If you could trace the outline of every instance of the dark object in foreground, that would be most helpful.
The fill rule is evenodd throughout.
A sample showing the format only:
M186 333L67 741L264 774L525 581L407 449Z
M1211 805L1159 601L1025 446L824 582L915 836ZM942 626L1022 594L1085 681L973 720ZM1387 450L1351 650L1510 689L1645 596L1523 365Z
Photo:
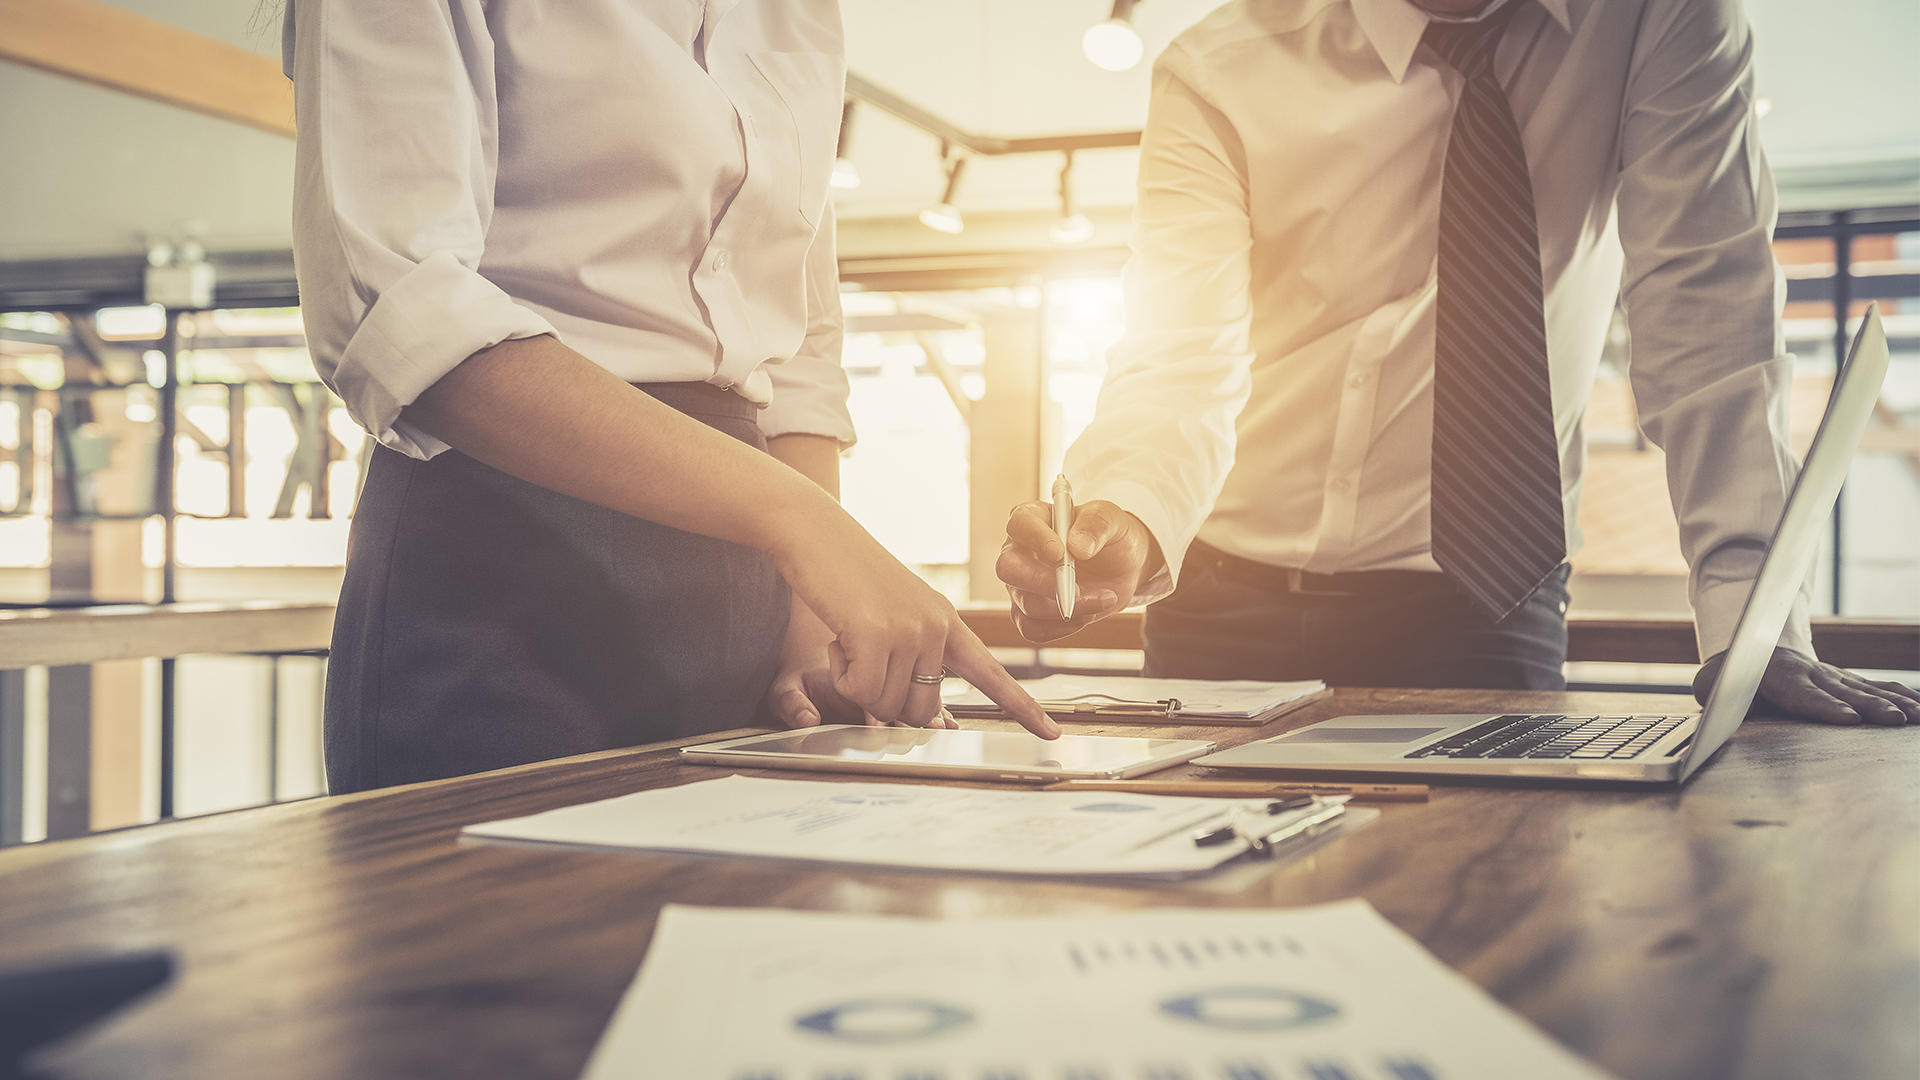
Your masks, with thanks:
M171 952L157 950L102 957L96 955L23 970L0 972L0 1080L24 1076L22 1059L27 1053L98 1020L171 980L175 964Z

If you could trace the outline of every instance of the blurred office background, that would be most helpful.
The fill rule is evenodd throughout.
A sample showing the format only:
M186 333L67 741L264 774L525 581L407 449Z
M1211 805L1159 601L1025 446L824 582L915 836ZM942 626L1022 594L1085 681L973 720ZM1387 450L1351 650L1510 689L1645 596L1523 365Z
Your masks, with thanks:
M21 605L172 601L331 601L337 589L366 440L315 376L304 347L288 249L293 147L286 135L13 60L0 65L0 601ZM853 411L862 439L843 461L845 505L895 553L958 603L1006 601L992 568L1008 507L1039 495L1092 410L1108 347L1124 332L1121 286L1137 152L1127 145L1145 117L1152 57L1215 0L1144 0L1131 13L1145 58L1117 72L1091 63L1082 36L1111 13L1109 0L844 0L852 84L835 184ZM1920 65L1920 6L1909 0L1747 1L1757 40L1760 126L1780 184L1780 256L1791 285L1785 330L1796 361L1792 414L1797 446L1811 438L1834 374L1836 342L1876 300L1895 348L1894 365L1820 562L1817 610L1842 615L1920 618ZM17 669L0 680L0 845L319 793L318 719L324 655L233 653ZM1685 614L1684 573L1658 451L1636 429L1617 326L1587 420L1590 455L1573 583L1575 613ZM278 5L257 0L113 0L108 7L279 63ZM1686 668L1580 663L1577 682L1684 683ZM149 263L173 273L163 286L193 289L196 262L211 268L211 300L147 304ZM1010 663L1137 666L1138 653L1009 650ZM176 475L171 529L155 491L170 432ZM83 726L79 766L61 723Z

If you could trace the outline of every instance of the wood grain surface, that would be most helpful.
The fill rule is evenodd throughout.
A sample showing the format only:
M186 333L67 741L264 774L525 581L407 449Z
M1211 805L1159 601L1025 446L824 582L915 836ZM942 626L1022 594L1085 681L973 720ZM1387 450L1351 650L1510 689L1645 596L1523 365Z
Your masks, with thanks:
M0 0L0 58L60 75L248 125L277 135L294 136L294 113L291 87L277 60L96 0Z
M46 1075L61 1078L573 1078L643 957L657 911L666 903L962 917L1163 907L1284 907L1362 896L1454 967L1572 1048L1628 1080L1911 1078L1920 1074L1920 729L1836 729L1756 718L1684 791L1438 786L1427 804L1384 804L1382 820L1230 893L1203 884L1124 886L873 871L631 853L580 853L460 843L461 825L725 774L726 770L679 764L669 748L635 748L412 787L263 808L0 852L0 969L80 950L172 947L182 963L177 983L145 1006L41 1058ZM1687 707L1682 699L1629 695L1344 690L1266 728L1166 728L1229 745L1342 713L1503 710L1654 711ZM1207 774L1183 765L1166 778Z

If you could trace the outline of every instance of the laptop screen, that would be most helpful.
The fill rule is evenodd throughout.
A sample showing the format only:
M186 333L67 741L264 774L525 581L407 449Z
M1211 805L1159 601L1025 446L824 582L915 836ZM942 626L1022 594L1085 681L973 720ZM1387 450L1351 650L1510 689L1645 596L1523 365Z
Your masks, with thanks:
M1775 532L1679 777L1683 782L1720 748L1744 719L1819 548L1822 531L1848 473L1852 458L1877 400L1889 365L1889 352L1876 305L1870 305L1837 380L1826 411Z

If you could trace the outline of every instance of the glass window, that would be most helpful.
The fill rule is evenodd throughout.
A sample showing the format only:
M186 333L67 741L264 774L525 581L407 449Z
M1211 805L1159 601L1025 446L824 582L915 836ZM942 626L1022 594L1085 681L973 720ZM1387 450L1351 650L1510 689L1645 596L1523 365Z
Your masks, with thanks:
M332 597L337 587L366 438L313 372L297 308L214 310L180 319L176 507L179 599L243 596ZM157 385L164 380L164 313L144 305L70 315L34 311L0 315L0 573L0 599L19 603L45 600L54 495L67 495L67 459L73 464L72 490L84 515L135 520L151 511L152 470L159 428ZM162 561L163 540L156 517L144 528L143 563L152 572ZM200 573L238 568L312 570L287 580ZM149 572L145 592L156 600L159 578ZM238 482L229 474L230 451L240 464Z
M1849 248L1852 298L1846 332L1850 341L1869 302L1877 302L1894 355L1874 424L1863 440L1816 570L1815 612L1912 617L1920 612L1920 547L1910 539L1920 533L1920 310L1920 233L1855 235ZM1586 543L1575 556L1574 610L1686 613L1685 564L1679 555L1677 530L1666 488L1663 456L1639 434L1625 371L1625 334L1617 318L1588 413L1589 457L1579 516ZM1831 236L1780 239L1774 246L1790 289L1782 318L1786 349L1796 358L1789 402L1791 443L1804 456L1825 409L1835 375L1834 287L1839 256ZM1842 557L1834 560L1835 537Z
M1124 333L1124 293L1118 276L1050 281L1045 288L1044 354L1046 387L1041 477L1048 480L1059 472L1065 451L1093 419L1098 392L1106 371L1107 352Z
M843 357L850 384L849 406L859 441L841 460L842 501L847 510L891 552L954 601L967 599L970 448L968 412L985 393L983 333L973 316L979 302L989 298L968 296L849 292L842 298L848 322Z
M1835 604L1831 564L1822 575L1822 608L1850 615L1920 616L1920 494L1920 232L1856 236L1851 248L1852 296L1847 333L1854 332L1870 298L1878 304L1893 356L1871 428L1865 433L1842 496L1837 523L1839 598ZM1813 404L1824 405L1823 385L1830 385L1832 375L1831 306L1822 322L1828 338L1819 376L1807 370Z

